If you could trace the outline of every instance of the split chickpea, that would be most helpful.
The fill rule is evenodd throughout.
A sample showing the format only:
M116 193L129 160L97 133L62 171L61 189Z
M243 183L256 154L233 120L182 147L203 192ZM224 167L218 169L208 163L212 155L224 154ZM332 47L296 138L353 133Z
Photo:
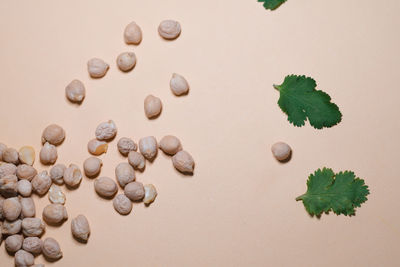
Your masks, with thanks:
M149 205L154 201L157 196L157 192L155 186L151 184L146 184L148 185L144 185L145 195L143 201L145 205Z
M35 151L33 147L29 146L23 146L25 147L21 147L19 151L19 162L32 166L35 160Z
M90 153L93 155L100 155L107 152L108 148L108 144L104 141L100 141L96 139L93 139L89 141L87 146L88 148L89 153Z

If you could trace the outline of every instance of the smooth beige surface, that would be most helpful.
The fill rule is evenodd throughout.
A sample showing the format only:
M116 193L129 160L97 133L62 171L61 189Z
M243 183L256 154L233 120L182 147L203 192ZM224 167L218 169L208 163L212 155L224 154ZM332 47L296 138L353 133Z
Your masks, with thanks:
M131 215L124 217L115 212L111 201L101 199L95 194L92 180L85 177L77 190L66 191L69 220L60 227L48 227L45 237L52 236L58 240L64 253L64 259L46 266L198 266L399 266L400 233L399 196L400 180L398 166L400 120L399 90L400 4L398 0L375 1L371 0L289 0L274 12L266 11L256 0L150 1L129 0L121 1L9 1L0 1L0 91L0 141L14 148L32 144L39 154L41 131L50 123L62 124L66 131L66 139L59 149L59 163L82 165L88 154L86 145L100 122L113 119L119 128L118 137L129 136L137 142L142 136L153 135L158 139L167 134L177 135L196 161L195 176L186 178L174 170L170 158L161 152L152 164L147 163L145 173L137 173L137 180L157 186L158 198L149 208L135 203ZM311 218L295 197L305 192L307 176L316 169L325 166L339 170L352 170L370 186L371 196L354 217L323 215L321 219ZM272 84L282 82L285 74L307 74L317 80L318 88L329 93L344 115L342 123L330 129L316 130L308 125L298 129L289 124L276 103L279 96ZM81 213L85 214L90 222L92 232L88 245L78 243L71 237L70 220ZM87 90L86 98L81 106L71 105L64 96L64 87L75 78L83 80ZM158 35L157 28L162 19L177 19L182 25L182 35L176 41L165 41ZM119 155L115 139L102 157L104 164L101 174L114 178L114 167L127 159ZM150 93L163 100L163 113L156 120L147 120L143 110L143 100ZM103 79L90 79L86 69L86 61L97 56L110 64L110 69ZM191 85L189 96L175 97L169 89L169 80L173 72L183 75ZM138 47L124 44L123 29L134 19L143 30L143 41ZM293 149L293 159L281 165L272 156L269 146L278 141L286 141ZM132 50L137 54L137 64L133 72L123 73L117 69L115 60L119 53ZM7 255L2 244L0 250L0 266L12 266L12 258ZM39 217L48 200L44 197L37 202ZM47 169L36 162L38 170ZM46 262L40 256L35 262Z

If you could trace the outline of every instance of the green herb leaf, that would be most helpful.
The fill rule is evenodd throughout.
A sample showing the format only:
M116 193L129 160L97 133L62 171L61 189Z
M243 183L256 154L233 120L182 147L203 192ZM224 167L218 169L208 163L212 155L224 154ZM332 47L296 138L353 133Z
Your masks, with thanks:
M356 178L354 173L350 171L341 172L335 175L332 169L324 168L321 170L319 169L309 176L307 183L307 192L304 194L296 198L297 201L302 200L307 212L312 216L320 216L323 212L327 213L331 210L338 215L343 214L347 216L355 215L355 208L358 207L367 200L367 195L369 194L369 190L363 179Z
M286 0L258 0L258 2L262 2L264 3L263 6L264 6L266 10L267 9L273 10L279 7L282 3L286 2Z
M330 96L324 92L319 90L315 90L316 84L315 80L309 77L293 75L289 75L285 77L283 84L274 86L280 93L278 104L284 113L288 114L288 121L294 125L299 127L304 125L307 118L312 126L317 129L321 129L324 127L331 127L337 124L341 121L342 115L337 105L331 102Z

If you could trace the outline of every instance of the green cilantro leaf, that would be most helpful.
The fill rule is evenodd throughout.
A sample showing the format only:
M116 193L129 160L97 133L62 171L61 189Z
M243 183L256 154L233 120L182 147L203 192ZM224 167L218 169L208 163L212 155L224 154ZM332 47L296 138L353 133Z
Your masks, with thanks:
M279 7L282 3L286 2L286 0L258 0L258 2L264 2L263 7L264 5L265 9L268 9L273 10Z
M283 84L279 85L274 85L275 89L279 90L280 96L278 103L283 112L288 115L288 121L297 127L304 126L307 117L312 126L317 129L321 129L324 127L331 127L337 124L341 121L342 115L337 105L331 102L330 96L324 92L319 90L315 90L316 84L315 80L309 77L293 75L289 75L285 77Z
M323 212L327 213L331 210L338 215L343 214L347 216L355 215L355 208L358 207L367 200L367 195L369 194L369 190L363 179L356 178L354 173L350 171L340 172L335 175L332 169L324 168L321 170L319 169L309 176L307 183L307 192L304 194L296 198L297 201L302 200L307 212L312 216L320 216Z

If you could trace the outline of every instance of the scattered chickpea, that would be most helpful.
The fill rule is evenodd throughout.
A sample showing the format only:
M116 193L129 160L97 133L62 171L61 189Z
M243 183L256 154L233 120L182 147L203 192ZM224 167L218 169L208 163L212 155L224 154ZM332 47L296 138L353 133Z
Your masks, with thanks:
M6 151L7 146L5 144L1 143L0 144L0 161L4 160L2 158L2 156L5 149Z
M81 171L78 166L74 164L70 164L68 168L65 170L63 180L64 178L64 183L68 186L73 187L77 187L80 183L82 179L82 175Z
M45 226L43 222L40 218L24 218L22 221L22 233L27 237L39 237L43 234L45 230Z
M107 177L99 177L101 178L97 178L94 182L94 186L96 193L102 197L106 198L110 198L113 197L118 190L117 184L111 178Z
M95 133L96 138L101 141L106 140L104 141L110 140L115 137L117 133L117 129L116 125L113 120L109 120L109 121L101 123L97 126Z
M20 164L16 169L16 174L19 179L25 179L29 181L31 181L37 174L37 170L33 167L29 165L25 164Z
M89 74L92 78L99 78L104 77L109 68L109 65L101 59L97 58L91 58L87 63L88 70Z
M22 235L16 234L9 236L5 239L5 249L10 253L14 253L21 249L23 242L24 239Z
M18 179L16 175L10 174L8 175L6 175L1 178L0 179L0 194L4 196L5 197L13 197L17 195L18 189Z
M18 181L17 185L17 189L19 194L24 197L29 197L31 195L32 191L32 186L31 182L25 179Z
M142 154L139 153L135 151L130 151L128 155L128 161L131 166L135 169L142 171L144 170L145 166L145 159Z
M151 184L146 184L148 185L144 185L145 195L143 201L145 205L149 205L154 201L157 196L157 192L155 186Z
M271 148L271 150L275 158L279 161L284 161L288 159L290 157L291 153L291 149L289 145L283 142L276 142Z
M86 94L86 90L84 85L80 80L76 79L75 79L72 81L66 86L65 91L66 96L68 100L74 103L81 103L84 99Z
M17 267L21 267L32 266L34 263L34 256L30 253L26 251L21 249L22 250L18 250L15 254L15 259L14 257L15 265Z
M12 235L20 233L22 226L22 221L19 219L14 221L9 221L5 220L3 223L2 228L2 234L5 235Z
M115 174L118 182L121 187L124 188L126 184L127 184L135 180L135 173L133 167L128 163L124 162L117 165L117 166L115 169Z
M27 198L22 198L20 199L21 207L21 217L22 219L26 218L35 217L36 213L35 203L31 197L25 197Z
M65 137L65 130L60 126L56 124L51 124L45 128L42 134L42 144L48 143L56 146L61 144L64 141Z
M83 166L84 171L87 177L94 177L100 173L102 165L103 164L101 159L94 157L90 157L84 161Z
M54 183L60 185L64 184L64 178L63 180L65 169L66 171L66 166L63 164L55 164L50 170L50 177L53 182Z
M33 255L37 255L41 254L42 250L42 247L43 243L41 239L37 237L27 237L23 240L22 249L26 251L33 254Z
M123 52L118 56L116 61L118 66L120 70L126 72L131 70L135 67L136 63L136 57L135 53L131 52Z
M172 20L165 20L161 22L158 28L158 31L161 37L168 40L176 39L180 34L181 32L181 27L179 22Z
M172 157L172 161L175 168L179 171L183 173L192 174L194 169L194 164L195 166L194 160L191 155L187 152L183 150L181 150Z
M166 135L168 136L164 136L160 141L159 146L161 150L165 153L170 155L174 155L181 150L182 150L182 146L180 141L177 137L170 135Z
M5 162L14 164L18 164L19 162L19 155L17 150L13 148L7 148L3 151L2 156L2 160Z
M75 239L81 242L85 243L87 242L90 235L90 228L89 223L87 219L84 215L78 215L76 218L72 219L71 224L71 232Z
M132 201L140 201L144 198L145 194L145 191L142 183L138 182L131 182L125 186L124 191L125 195Z
M14 164L10 163L0 163L0 178L1 178L7 175L15 175L17 170L17 168Z
M29 165L33 165L33 164L35 160L35 151L33 147L29 146L23 146L25 147L21 147L19 151L19 161L22 163Z
M118 213L122 215L126 215L130 213L132 209L132 203L130 199L125 195L123 194L119 194L114 198L113 203L114 208Z
M141 138L139 141L139 149L141 153L145 158L149 160L153 160L156 157L158 149L157 144L156 138L152 136L148 136L148 137Z
M58 204L48 204L43 210L43 211L42 215L45 222L51 225L55 225L59 224L68 218L68 214L66 209L64 205Z
M120 138L117 144L118 149L121 154L125 156L127 156L130 151L135 151L137 150L137 146L135 142L131 139L126 137L121 137L123 138Z
M52 183L52 181L47 172L48 171L43 171L39 173L32 179L31 183L34 192L41 196L47 193Z
M63 254L60 247L58 243L55 239L51 238L46 238L43 242L42 251L43 255L48 259L52 260L52 261L60 259L63 255Z
M13 221L15 220L20 216L22 207L18 198L19 197L11 197L13 198L8 198L4 200L3 205L3 215L7 221Z
M130 22L126 27L124 31L124 39L126 44L130 44L139 45L142 40L142 33L141 28L134 22Z
M144 108L145 114L149 119L156 118L161 113L162 109L162 103L160 99L159 98L152 95L149 95L145 98L144 103Z
M50 165L55 163L57 159L58 155L57 154L57 150L55 146L47 142L46 142L42 148L41 148L39 156L40 157L40 161L45 165Z
M106 142L97 140L98 139L93 139L89 141L87 146L88 148L89 153L90 153L93 155L100 155L107 152L108 146L108 145Z
M49 191L48 196L50 202L54 204L60 204L64 205L66 200L66 197L62 190L60 186L54 184L50 187Z
M170 82L170 88L174 95L179 96L187 94L189 91L189 85L186 79L182 76L178 74L174 73L173 72Z

